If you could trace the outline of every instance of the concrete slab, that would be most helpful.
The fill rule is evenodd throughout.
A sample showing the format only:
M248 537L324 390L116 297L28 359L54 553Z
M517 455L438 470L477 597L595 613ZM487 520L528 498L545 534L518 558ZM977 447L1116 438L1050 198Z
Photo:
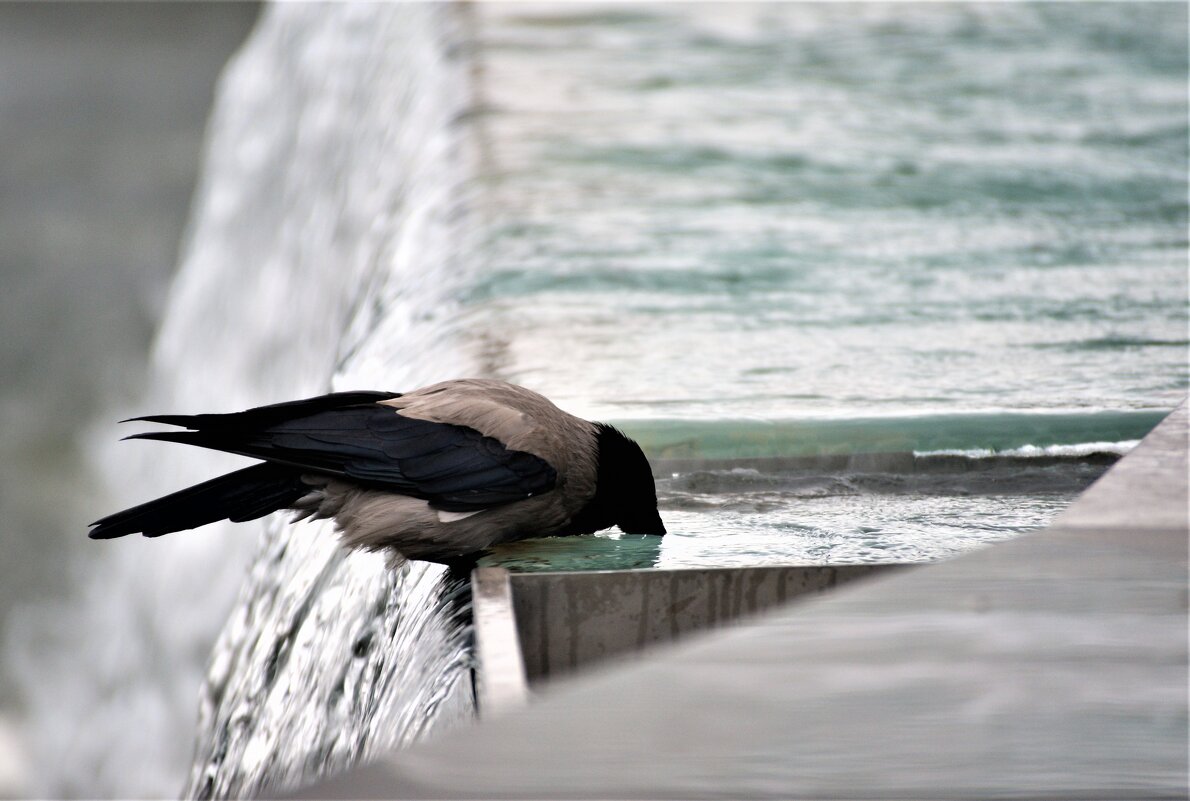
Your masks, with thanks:
M535 685L591 667L609 659L647 656L652 646L723 626L802 596L827 591L847 583L904 566L887 565L789 566L664 570L640 570L512 574L509 579L519 641L528 682ZM479 673L489 675L495 669L480 658ZM476 614L484 604L476 599Z
M1117 528L1123 531L1158 529L1185 529L1190 508L1190 474L1187 461L1190 407L1185 401L1147 436L1141 444L1090 487L1054 521L1053 528Z
M476 671L477 692L480 715L488 716L521 706L528 700L528 687L513 607L513 601L508 571L498 568L482 568L473 572L471 581L476 653L478 662L486 667Z
M885 577L751 619L742 625L659 651L650 659L557 684L536 703L438 742L426 744L310 790L307 797L510 798L1042 798L1185 798L1187 794L1187 525L1185 508L1187 415L1183 406L1094 487L1054 528L933 566Z

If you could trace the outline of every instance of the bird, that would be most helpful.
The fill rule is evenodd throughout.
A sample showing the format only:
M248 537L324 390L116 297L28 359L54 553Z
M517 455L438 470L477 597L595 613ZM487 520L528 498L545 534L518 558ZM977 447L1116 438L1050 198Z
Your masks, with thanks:
M625 534L664 535L651 466L639 445L614 426L573 417L533 390L503 381L471 378L446 381L405 393L374 391L338 392L223 414L153 415L129 419L184 429L133 434L127 438L181 443L255 458L259 463L102 518L91 524L90 539L111 539L137 533L152 538L224 520L243 523L283 509L296 512L294 519L332 519L343 544L352 549L387 552L396 557L449 564L484 553L494 545L529 538L588 534L617 525Z

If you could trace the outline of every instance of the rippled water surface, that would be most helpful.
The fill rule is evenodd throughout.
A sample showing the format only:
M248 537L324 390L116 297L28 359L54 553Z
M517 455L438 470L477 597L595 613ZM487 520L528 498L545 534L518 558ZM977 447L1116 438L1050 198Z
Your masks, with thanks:
M1076 494L1097 478L1133 443L1100 444L1107 448L1084 456L1034 455L1005 457L963 454L863 456L857 459L747 460L748 468L716 462L659 462L676 468L658 480L659 502L668 532L664 538L605 533L596 537L528 541L498 548L481 562L520 571L696 567L932 561L1038 527L1062 510Z
M625 8L483 6L480 10L491 208L485 272L465 298L487 332L486 355L499 374L540 389L571 411L619 422L657 458L722 459L865 452L1071 448L1064 481L971 493L958 473L925 495L892 472L885 487L809 496L786 488L763 492L724 487L702 497L662 481L662 507L673 535L658 547L657 565L745 564L807 559L856 561L933 558L1043 525L1102 469L1079 461L1091 442L1121 454L1184 396L1187 384L1186 9L1174 5L1110 4L752 5L681 4Z
M1186 387L1186 56L1184 7L1152 4L675 5L589 15L558 8L536 14L513 6L484 7L488 97L496 206L489 268L472 301L499 317L502 371L592 415L605 417L778 418L986 410L1171 408Z

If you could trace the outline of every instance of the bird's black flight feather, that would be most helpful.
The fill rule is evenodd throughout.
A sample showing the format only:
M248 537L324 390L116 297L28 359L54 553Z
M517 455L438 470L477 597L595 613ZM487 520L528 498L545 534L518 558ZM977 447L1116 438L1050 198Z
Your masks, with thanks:
M154 415L132 418L121 422L143 421L184 427L194 429L213 429L228 430L265 427L279 422L283 422L321 411L354 405L374 403L399 397L401 393L377 391L350 391L329 394L257 407L242 412L220 414L178 415Z
M240 522L257 518L289 506L311 489L300 481L300 471L284 466L264 463L231 473L103 518L91 524L94 528L88 534L93 539L110 539L138 532L150 537L193 528L224 519Z
M129 438L171 441L235 453L309 472L342 477L361 484L423 499L439 510L462 512L473 511L517 501L552 489L557 478L552 466L530 453L515 451L469 427L409 418L375 402L397 396L393 393L360 393L342 393L228 414L184 416L169 415L151 416L137 419L186 427L192 430L137 434Z

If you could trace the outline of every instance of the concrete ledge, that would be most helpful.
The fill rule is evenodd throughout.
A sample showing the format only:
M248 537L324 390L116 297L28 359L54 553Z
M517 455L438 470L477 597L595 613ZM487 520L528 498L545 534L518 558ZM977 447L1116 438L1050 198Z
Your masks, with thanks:
M478 705L481 715L489 716L520 706L527 700L528 693L526 677L515 619L508 571L500 568L480 568L472 572L471 582L476 655L483 668L476 674Z
M528 681L534 685L597 664L614 657L641 656L648 647L728 624L801 596L825 591L854 580L885 572L899 565L848 565L840 566L780 566L774 567L511 574L510 578L517 628ZM488 673L489 665L481 660L480 673Z
M1148 435L1141 444L1100 478L1056 518L1051 529L1085 528L1090 529L1115 528L1126 531L1137 531L1186 528L1190 507L1190 475L1188 471L1187 450L1190 444L1190 403L1184 402Z
M700 631L713 629L801 596L825 591L860 578L885 573L902 565L801 566L670 570L638 570L515 574L498 567L480 567L471 573L476 643L478 704L481 716L488 717L517 707L528 700L530 687L618 657L644 656L648 647Z

